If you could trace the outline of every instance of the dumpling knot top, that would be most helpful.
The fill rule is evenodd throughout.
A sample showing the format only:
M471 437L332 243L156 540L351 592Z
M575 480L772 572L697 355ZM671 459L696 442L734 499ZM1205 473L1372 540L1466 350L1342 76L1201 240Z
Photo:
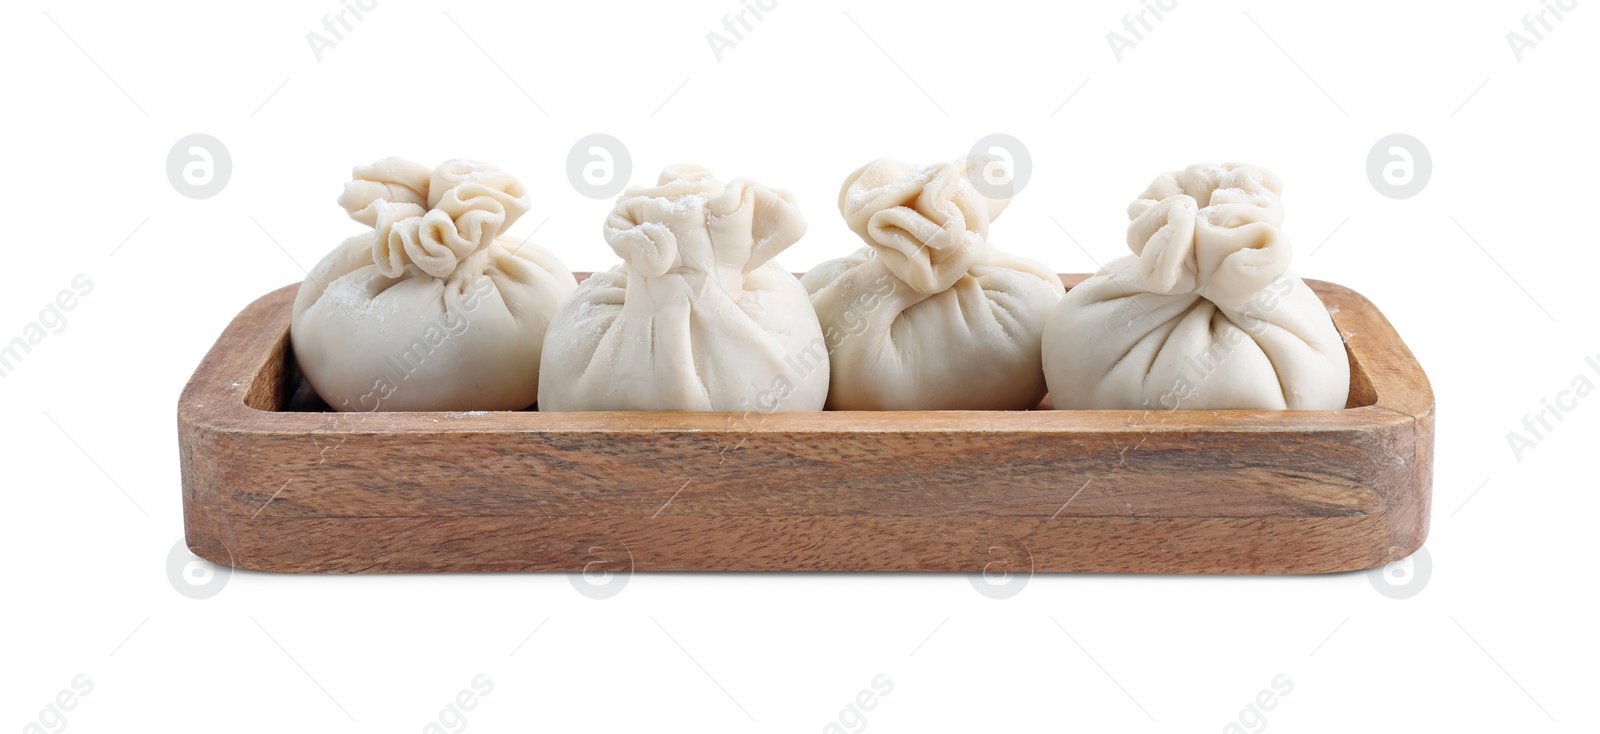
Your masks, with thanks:
M1322 302L1290 269L1291 245L1282 228L1281 180L1268 170L1244 163L1198 164L1159 176L1129 207L1128 245L1134 254L1106 265L1103 271L1072 289L1053 315L1043 338L1044 366L1056 408L1147 409L1337 409L1345 406L1349 384L1349 365L1343 342Z
M1214 302L1231 303L1241 298L1249 299L1287 271L1291 254L1289 242L1282 232L1281 181L1269 171L1253 165L1229 163L1220 166L1198 165L1161 175L1129 207L1128 246L1139 259L1139 282L1151 292L1167 295L1192 292Z
M290 333L297 361L313 388L335 410L515 410L529 407L536 398L542 341L551 315L577 284L569 270L539 246L499 238L530 206L525 187L510 174L484 163L453 159L434 169L400 158L388 158L355 169L338 201L351 218L372 228L345 241L311 271L296 297Z
M859 170L846 184L840 195L839 208L849 227L871 247L876 255L895 276L919 293L934 294L948 290L974 266L989 264L991 249L987 241L989 225L1009 204L1009 199L989 199L978 192L967 178L969 165L963 160L920 167L893 160L881 159Z
M806 226L791 194L743 178L724 184L702 167L685 164L665 168L656 186L628 188L604 223L604 238L624 263L586 280L556 316L545 346L539 405L545 411L610 410L721 410L732 411L821 410L827 390L828 356L820 328L798 281L772 259L803 236Z
M380 273L388 277L399 277L409 264L434 277L447 277L468 256L485 249L531 207L524 186L508 173L487 164L461 159L449 161L432 170L401 158L390 157L354 170L355 179L347 183L339 201L353 219L374 228L372 258Z
M606 241L632 271L647 278L658 278L677 268L702 273L718 284L743 290L743 274L760 267L804 236L806 226L789 192L771 189L744 178L723 185L706 169L688 163L665 168L656 187L629 187L608 217L603 228Z
M828 408L850 410L1026 409L1038 404L1046 389L1040 362L1040 337L1046 320L1064 292L1059 278L1042 264L1000 251L989 242L990 223L1006 208L1010 198L989 198L972 185L973 168L987 161L959 161L922 166L881 158L850 174L842 187L838 205L846 223L868 245L847 257L823 263L802 278L832 349L833 373Z

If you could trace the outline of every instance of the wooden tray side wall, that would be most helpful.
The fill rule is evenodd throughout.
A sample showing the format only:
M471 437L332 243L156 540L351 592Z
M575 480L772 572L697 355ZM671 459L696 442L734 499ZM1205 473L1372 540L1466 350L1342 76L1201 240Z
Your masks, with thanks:
M1360 295L1339 286L1311 281L1345 336L1353 367L1352 408L1342 411L1120 411L725 413L301 413L280 411L299 379L288 351L287 324L295 286L271 293L240 313L202 363L180 399L179 427L187 539L202 558L245 568L295 572L578 571L596 560L644 570L878 570L979 571L998 562L1011 570L1177 573L1313 573L1367 568L1402 558L1420 546L1427 534L1433 446L1433 399L1424 374L1384 317Z

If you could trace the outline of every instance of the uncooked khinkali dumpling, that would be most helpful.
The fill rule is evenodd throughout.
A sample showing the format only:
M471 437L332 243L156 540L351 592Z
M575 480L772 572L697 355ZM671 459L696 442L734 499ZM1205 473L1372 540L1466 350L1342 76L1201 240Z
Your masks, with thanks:
M1055 407L1083 409L1340 409L1346 405L1350 370L1345 348L1324 304L1289 268L1292 247L1282 231L1281 181L1269 171L1246 163L1199 164L1160 176L1129 208L1128 243L1134 254L1111 262L1098 274L1072 289L1052 317L1044 336L1044 365Z
M556 257L536 245L498 237L530 208L525 189L516 178L487 164L455 159L433 169L399 158L388 158L356 169L339 200L352 218L373 229L346 240L311 271L299 291L292 311L291 338L296 359L311 386L336 411L519 410L536 400L541 350L550 318L577 283L571 273Z
M828 389L828 354L818 322L797 279L771 259L804 235L805 224L790 194L742 178L724 185L703 168L685 164L664 169L656 186L629 188L604 223L604 237L625 263L585 280L556 316L545 343L538 407L544 411L619 410L771 411L821 410Z
M869 245L849 256L818 265L802 279L825 331L832 355L832 381L827 407L842 410L1021 410L1036 406L1047 391L1040 360L1041 331L1065 289L1057 275L1042 264L1000 251L988 242L989 223L1008 205L1009 198L988 198L978 191L968 178L972 166L988 162L964 160L922 167L881 158L850 174L842 189L838 206L851 229Z

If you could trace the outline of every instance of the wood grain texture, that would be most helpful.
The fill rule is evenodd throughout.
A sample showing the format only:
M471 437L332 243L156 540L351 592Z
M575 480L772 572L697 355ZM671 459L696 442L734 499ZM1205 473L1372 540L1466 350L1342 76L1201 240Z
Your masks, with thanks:
M593 561L640 570L979 570L1174 573L1316 573L1368 568L1403 558L1422 545L1428 530L1432 476L1434 399L1425 374L1387 320L1367 299L1342 286L1308 280L1333 313L1352 361L1350 407L1341 411L980 411L753 413L326 412L304 388L286 338L295 285L261 297L233 321L197 369L180 398L178 424L188 545L201 557L237 567L288 572L578 571ZM1069 288L1087 276L1062 276Z

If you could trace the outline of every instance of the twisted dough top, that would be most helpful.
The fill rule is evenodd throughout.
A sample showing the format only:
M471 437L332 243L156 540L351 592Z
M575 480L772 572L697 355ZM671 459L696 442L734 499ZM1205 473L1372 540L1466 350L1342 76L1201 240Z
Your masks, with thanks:
M663 170L656 185L627 188L602 228L607 242L632 270L645 277L659 277L677 269L708 272L727 267L744 273L762 265L803 237L806 226L791 193L742 178L723 184L708 169L692 164L677 164Z
M491 165L463 159L449 160L431 171L420 164L392 156L353 170L353 180L347 183L338 201L352 219L374 228L373 262L385 277L400 277L409 264L436 278L448 276L468 256L487 247L531 207L525 188L515 177Z
M1264 168L1244 163L1200 164L1160 175L1129 207L1128 246L1139 259L1139 274L1143 288L1160 294L1197 293L1214 301L1229 302L1245 300L1287 271L1291 255L1290 242L1280 229L1283 216L1280 178Z
M850 228L865 241L896 276L921 293L934 294L947 290L974 266L988 263L992 255L987 240L989 225L1006 207L1010 198L994 199L981 194L968 179L974 168L988 162L963 160L922 166L881 158L853 172L845 181L839 197L839 208Z

